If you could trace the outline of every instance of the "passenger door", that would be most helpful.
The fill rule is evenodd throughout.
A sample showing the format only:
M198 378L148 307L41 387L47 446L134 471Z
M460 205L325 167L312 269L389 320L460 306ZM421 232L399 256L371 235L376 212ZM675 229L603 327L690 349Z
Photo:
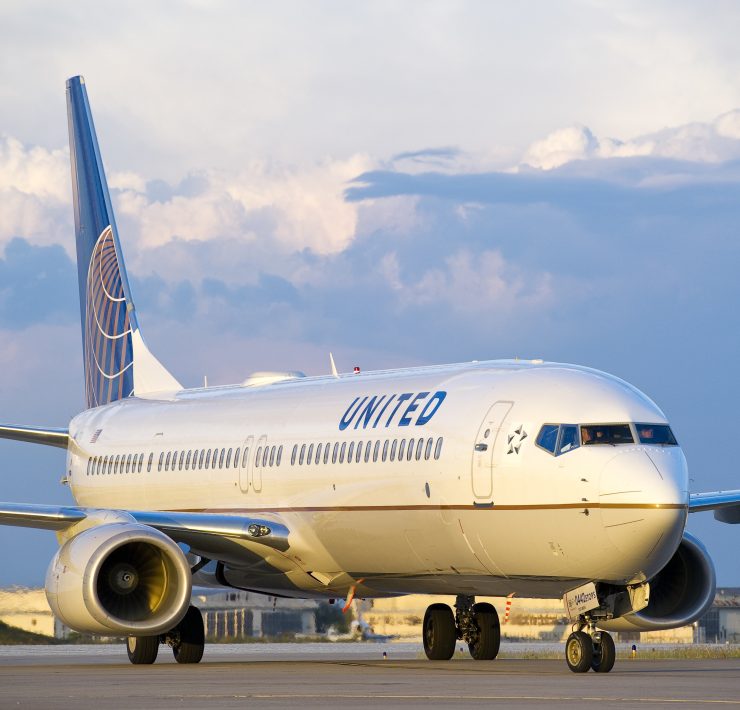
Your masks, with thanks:
M512 401L499 401L490 407L482 422L475 440L472 462L472 490L475 498L487 502L492 500L493 494L493 482L492 469L494 452L497 446L501 446L503 437L501 433L504 422L514 404Z

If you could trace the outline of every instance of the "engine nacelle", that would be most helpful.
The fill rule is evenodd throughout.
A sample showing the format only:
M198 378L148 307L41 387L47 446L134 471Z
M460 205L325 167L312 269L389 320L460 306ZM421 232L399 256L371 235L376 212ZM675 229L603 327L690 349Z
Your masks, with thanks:
M598 623L599 628L611 631L650 631L676 628L690 624L699 619L709 608L714 600L716 585L715 568L705 546L696 538L685 532L682 541L673 556L662 570L649 582L650 588L649 601L646 607L639 611L614 619Z
M52 611L67 626L81 632L111 635L146 636L165 632L173 628L184 616L189 606L192 583L190 567L182 551L170 538L153 528L133 522L102 524L83 531L62 545L51 562L46 575L46 594Z

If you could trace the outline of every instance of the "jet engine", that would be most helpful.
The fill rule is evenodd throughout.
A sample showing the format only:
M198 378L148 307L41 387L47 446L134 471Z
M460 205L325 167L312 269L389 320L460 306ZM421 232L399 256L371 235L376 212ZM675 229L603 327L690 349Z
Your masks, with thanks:
M649 581L649 602L644 609L607 621L597 623L600 628L610 631L648 631L677 628L692 623L701 617L709 608L714 600L716 584L714 565L704 545L696 538L685 532L682 541L673 556L662 570Z
M46 575L46 594L52 611L64 624L78 631L107 635L150 636L171 630L183 617L189 607L192 583L190 567L182 551L170 538L153 528L133 522L124 522L99 525L83 531L62 545L51 562Z

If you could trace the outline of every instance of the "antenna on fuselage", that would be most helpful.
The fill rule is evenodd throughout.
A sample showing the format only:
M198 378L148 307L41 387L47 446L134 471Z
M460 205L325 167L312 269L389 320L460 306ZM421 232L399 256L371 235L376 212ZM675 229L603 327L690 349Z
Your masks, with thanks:
M335 378L339 378L339 376L332 353L330 352L329 354L331 370L332 374Z

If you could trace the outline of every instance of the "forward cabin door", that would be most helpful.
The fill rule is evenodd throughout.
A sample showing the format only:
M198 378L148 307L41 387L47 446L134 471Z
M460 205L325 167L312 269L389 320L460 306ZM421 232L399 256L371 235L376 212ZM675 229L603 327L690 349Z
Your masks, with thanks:
M501 433L505 421L514 403L510 401L497 401L488 411L480 427L475 440L472 462L472 490L476 502L491 502L493 497L493 458L496 447L502 447L505 435Z
M242 492L247 493L249 490L250 481L249 476L250 466L255 454L254 447L254 436L248 436L245 440L243 446L243 450L241 462L239 462L239 484Z

